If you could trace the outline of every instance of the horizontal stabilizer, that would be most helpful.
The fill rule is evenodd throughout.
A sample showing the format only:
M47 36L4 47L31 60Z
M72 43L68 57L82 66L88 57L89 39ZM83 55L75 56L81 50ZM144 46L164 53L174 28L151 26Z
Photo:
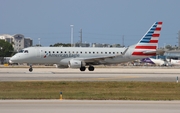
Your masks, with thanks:
M147 54L151 54L156 53L156 55L163 55L165 51L161 50L156 50L152 51L145 51L142 53Z
M143 54L149 54L156 53L156 49L155 51L144 51Z

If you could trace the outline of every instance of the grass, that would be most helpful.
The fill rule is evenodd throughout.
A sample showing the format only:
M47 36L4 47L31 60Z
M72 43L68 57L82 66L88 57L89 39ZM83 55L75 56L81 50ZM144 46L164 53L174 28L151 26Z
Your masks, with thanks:
M56 82L52 81L54 82L0 82L0 99L59 99L60 93L61 91L63 94L63 99L78 99L99 100L150 100L180 100L180 85L179 83L165 82Z

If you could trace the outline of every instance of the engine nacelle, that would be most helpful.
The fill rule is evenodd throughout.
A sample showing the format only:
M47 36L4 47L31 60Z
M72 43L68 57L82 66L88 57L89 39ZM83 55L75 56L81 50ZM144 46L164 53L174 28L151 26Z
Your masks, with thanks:
M83 65L82 61L71 59L68 64L68 67L73 68L80 68L82 65L83 67Z
M68 68L68 66L67 65L63 65L55 64L53 65L57 67L55 68Z

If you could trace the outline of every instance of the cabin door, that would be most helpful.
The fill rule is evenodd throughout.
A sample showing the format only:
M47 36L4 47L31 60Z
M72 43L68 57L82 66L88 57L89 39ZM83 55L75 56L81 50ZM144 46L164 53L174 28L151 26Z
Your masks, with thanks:
M37 53L37 57L42 58L42 52L44 51L39 48L37 48L36 53Z

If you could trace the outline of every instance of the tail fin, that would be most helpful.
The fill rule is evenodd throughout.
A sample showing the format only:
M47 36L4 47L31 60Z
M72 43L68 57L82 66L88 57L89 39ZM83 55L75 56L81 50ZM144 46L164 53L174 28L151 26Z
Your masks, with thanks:
M155 64L149 57L147 58L145 58L141 59L141 62L148 63Z
M137 56L155 56L156 54L156 50L158 46L158 42L159 38L162 25L162 22L155 22L151 27L145 34L142 38L135 46L135 48L133 52L132 51L132 55Z

